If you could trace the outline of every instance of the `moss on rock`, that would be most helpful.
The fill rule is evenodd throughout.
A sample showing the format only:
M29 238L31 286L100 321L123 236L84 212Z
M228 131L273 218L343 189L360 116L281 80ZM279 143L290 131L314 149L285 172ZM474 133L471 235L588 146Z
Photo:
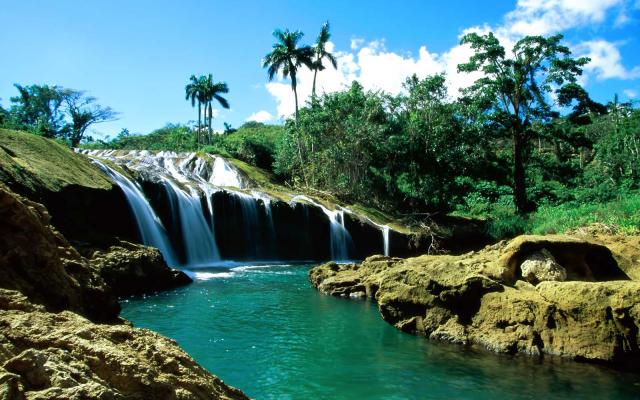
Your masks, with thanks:
M583 360L616 362L636 360L640 357L638 345L638 327L640 323L640 282L628 279L639 275L637 239L626 238L621 245L615 237L593 240L564 236L521 236L510 242L501 242L479 251L457 256L426 256L404 259L377 256L368 258L361 264L339 265L331 263L311 269L309 277L313 286L323 293L344 297L363 292L377 303L383 319L404 331L461 344L478 345L499 353L551 354ZM568 272L568 282L541 282L535 286L522 280L519 270L522 261L541 248L547 249Z

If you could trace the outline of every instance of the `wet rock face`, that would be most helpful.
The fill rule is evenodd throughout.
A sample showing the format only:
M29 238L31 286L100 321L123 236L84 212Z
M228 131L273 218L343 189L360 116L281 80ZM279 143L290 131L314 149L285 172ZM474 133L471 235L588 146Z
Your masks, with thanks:
M96 324L74 313L66 311L57 314L49 313L42 306L34 305L18 292L0 289L0 398L7 399L234 399L247 399L241 391L230 387L201 367L173 341L147 330L134 328L125 324L111 325Z
M565 268L558 264L552 254L545 249L540 250L531 254L524 260L520 266L521 273L524 280L531 283L536 284L542 281L566 281L567 275Z
M97 268L100 275L116 296L128 296L156 292L170 289L188 284L193 281L184 272L168 267L159 250L152 247L119 241L114 245L102 249L89 246L76 245L81 254L86 257L93 266Z
M309 276L312 285L324 293L348 298L359 297L362 293L376 301L383 319L404 331L434 339L479 346L501 353L549 354L584 360L615 362L637 361L640 357L638 342L638 328L640 324L640 283L629 279L640 266L632 260L640 259L637 249L638 237L630 238L628 247L617 241L615 249L623 249L613 255L604 244L567 237L546 237L526 236L487 247L483 250L458 256L426 256L404 259L377 256L368 258L361 264L339 265L331 263L311 269ZM525 271L535 270L536 286L523 279L527 274L518 272L524 260ZM543 279L561 277L563 267L567 267L567 281ZM625 266L625 272L618 268L616 260ZM550 255L558 261L554 264Z

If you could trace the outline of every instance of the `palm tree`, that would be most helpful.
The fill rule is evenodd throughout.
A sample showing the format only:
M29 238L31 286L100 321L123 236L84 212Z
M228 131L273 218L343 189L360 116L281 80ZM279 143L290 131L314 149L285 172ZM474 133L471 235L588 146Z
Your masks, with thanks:
M324 70L325 68L322 62L323 58L327 58L335 69L337 69L337 61L333 54L329 53L326 49L326 44L331 36L329 29L329 22L327 21L322 26L313 49L315 59L313 65L314 74L312 90L312 99L315 98L316 92L316 79L318 71Z
M199 133L201 125L201 114L202 116L201 108L204 98L203 93L204 95L203 77L198 78L194 75L191 75L190 82L185 87L186 100L191 100L192 107L194 107L197 100L198 108L198 124L196 129L198 140L199 142Z
M212 132L212 102L214 99L224 108L229 109L229 102L220 94L229 93L228 85L224 82L214 82L211 73L207 76L202 78L203 93L205 108L205 125L207 122L207 114L208 116L208 133L210 139Z
M268 74L270 82L280 70L285 78L290 77L291 81L291 86L294 93L295 101L295 110L296 124L298 120L297 72L299 67L303 65L312 68L313 49L309 46L304 46L298 47L298 43L304 34L300 31L290 32L288 29L284 31L277 29L272 35L278 40L273 46L272 51L263 58L263 68L268 68Z

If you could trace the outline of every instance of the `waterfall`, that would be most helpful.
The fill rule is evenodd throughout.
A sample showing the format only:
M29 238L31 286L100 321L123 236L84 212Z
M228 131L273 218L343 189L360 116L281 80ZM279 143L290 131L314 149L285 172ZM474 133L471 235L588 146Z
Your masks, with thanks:
M237 172L232 168L228 165L227 161L220 157L216 157L213 164L212 173L209 182L214 185L219 186L236 187L241 188L242 186L240 179Z
M390 230L389 226L385 225L383 226L382 227L383 247L384 254L385 256L389 256L390 254L389 241L389 234Z
M349 248L353 246L353 242L350 234L346 228L344 222L344 210L336 210L332 211L328 209L321 204L314 201L308 197L303 195L298 195L291 199L290 203L299 200L303 200L314 205L322 210L328 218L330 223L330 241L331 259L337 261L345 261L349 260Z
M188 193L184 191L168 179L164 179L165 187L171 202L173 202L172 208L177 208L180 217L180 221L187 263L188 266L205 266L213 264L220 261L220 256L215 239L215 234L213 229L209 225L206 220L199 193L193 189Z
M158 248L169 265L174 266L178 265L176 256L168 238L167 233L162 223L145 197L141 190L136 184L120 173L97 160L92 160L104 171L109 175L122 190L133 212L140 235L144 244Z

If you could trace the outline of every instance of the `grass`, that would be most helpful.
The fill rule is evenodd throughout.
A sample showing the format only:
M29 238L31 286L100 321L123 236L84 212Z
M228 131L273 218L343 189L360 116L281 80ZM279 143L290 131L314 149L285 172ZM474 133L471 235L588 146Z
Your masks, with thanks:
M631 192L613 201L599 204L563 205L552 207L542 207L530 217L530 232L536 234L561 233L571 229L595 223L618 226L624 233L640 233L640 192Z
M69 148L53 140L29 133L0 129L0 180L11 185L16 184L35 192L43 189L55 191L69 185L79 185L93 188L110 189L112 184L97 167L90 163L86 157L76 154Z
M563 233L576 228L596 223L617 226L622 234L640 234L640 191L634 191L620 196L617 200L604 203L590 204L574 204L570 203L554 206L542 206L535 212L525 217L514 214L511 210L496 209L489 219L489 234L496 240L513 237L519 234L546 234Z

